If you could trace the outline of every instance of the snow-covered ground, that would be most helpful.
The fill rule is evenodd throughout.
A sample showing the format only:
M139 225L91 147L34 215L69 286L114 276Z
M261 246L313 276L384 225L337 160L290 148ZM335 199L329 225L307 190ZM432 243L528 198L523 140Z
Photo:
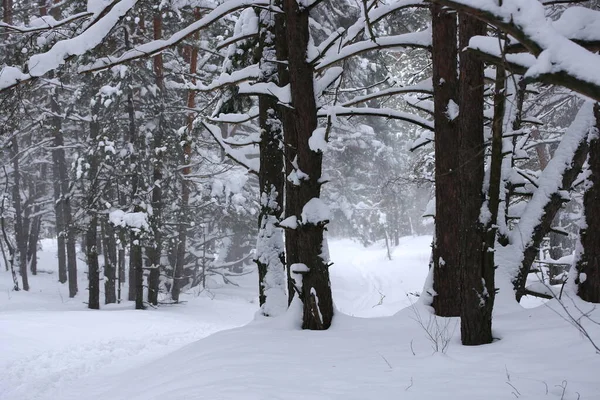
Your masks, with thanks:
M433 319L411 293L420 292L427 272L431 237L404 238L388 261L385 248L378 245L367 248L348 240L330 240L331 254L335 264L331 269L334 298L338 312L329 332L300 331L294 310L276 320L256 319L256 275L249 275L239 282L241 287L215 287L202 293L188 293L185 304L138 312L128 302L94 311L85 310L85 290L70 301L65 288L55 282L56 274L41 274L31 279L31 292L12 293L9 273L0 273L0 400L190 399L230 400L361 399L455 399L466 400L525 399L600 400L600 359L587 340L557 314L562 309L553 301L536 308L498 312L493 323L499 340L488 346L468 347L460 346L458 319ZM40 261L40 268L51 271L55 268L50 241L46 243ZM419 322L419 318L434 336L439 332L438 346L448 345L444 353L433 351L435 346ZM600 326L584 320L588 332L600 343ZM85 276L81 270L80 290L85 287ZM591 317L600 320L600 313L594 312ZM356 317L390 316L383 318L360 318Z

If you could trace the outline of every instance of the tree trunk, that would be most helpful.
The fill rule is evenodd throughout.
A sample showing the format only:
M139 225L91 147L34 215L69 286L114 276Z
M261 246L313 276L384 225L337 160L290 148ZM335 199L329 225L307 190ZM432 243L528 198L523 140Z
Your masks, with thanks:
M88 308L93 309L100 309L100 271L98 258L97 243L98 216L96 208L96 200L99 194L99 188L97 176L98 170L98 157L93 150L88 157L89 168L88 173L89 186L87 196L87 212L89 220L86 232L86 251L88 270ZM100 132L100 124L97 119L98 104L91 109L92 119L90 123L90 133L88 146L95 150L98 136Z
M293 125L294 112L286 107L280 107L281 117L285 134L284 135L284 141L285 177L291 177L294 171L294 167L292 161L296 159L297 147L297 140L295 129ZM287 19L283 16L278 16L275 26L276 48L276 56L279 61L278 66L278 72L279 86L282 87L290 83L290 72L285 62L288 58L288 44L286 34ZM288 287L288 302L290 304L295 294L294 280L292 279L290 266L299 262L297 243L297 231L290 229L285 231L285 251ZM285 218L295 215L295 210L298 199L298 186L294 185L289 182L285 182L285 207Z
M259 228L255 261L258 267L259 277L259 298L262 314L268 316L278 315L284 312L287 308L285 257L283 235L283 229L277 226L281 220L285 184L283 150L282 152L283 134L281 116L277 100L270 96L259 96L259 124L261 133L259 182L260 192L260 204L261 208L258 221ZM283 24L283 17L269 10L259 10L259 24L260 28L259 45L261 52L260 66L262 73L261 81L277 83L277 58L275 44L272 39L276 33L277 26Z
M492 342L492 312L494 296L494 274L484 270L484 249L485 233L480 218L483 203L484 159L485 150L483 132L484 120L483 116L484 104L484 64L476 56L467 52L460 52L459 102L460 106L459 131L459 200L457 204L459 209L459 233L457 243L460 252L461 288L461 337L463 345L478 345ZM472 17L459 13L459 46L464 49L468 44L471 37L486 34L486 24Z
M432 48L434 103L435 145L435 190L436 204L435 227L435 239L433 243L433 285L434 295L432 305L437 316L460 316L460 279L459 248L456 242L459 232L459 215L456 211L456 207L459 203L458 187L459 183L458 140L458 121L452 113L452 108L458 100L457 51L457 24L455 12L437 4L431 4L432 18L433 44Z
M58 188L58 197L56 207L61 209L57 212L57 229L59 225L59 216L61 220L61 233L66 251L66 268L68 276L69 286L69 297L72 298L77 294L77 264L75 242L75 232L72 225L72 213L70 205L69 184L69 180L67 164L64 147L64 140L60 115L61 111L58 99L58 93L55 91L50 99L52 111L55 113L54 122L54 139L53 158L55 165L55 183L55 193Z
M46 194L47 165L45 163L41 165L40 170L39 182L35 182L31 185L34 189L32 191L34 198L35 205L33 209L34 216L33 216L29 232L27 256L27 262L32 275L37 275L37 248L42 220L42 215L40 215L42 208L39 204L39 202Z
M575 282L578 286L578 294L581 299L594 303L600 303L600 179L600 140L599 136L600 124L600 106L596 102L594 109L597 130L590 136L588 162L590 175L587 180L583 199L584 211L584 220L580 228L580 233L578 255L575 266L577 275Z
M37 247L41 225L41 216L35 216L32 220L29 235L28 241L27 260L32 275L37 275ZM39 208L36 207L36 211L39 212Z
M186 221L189 211L190 183L187 179L191 172L192 141L193 125L195 114L191 112L186 117L186 128L183 149L182 160L184 167L182 170L181 183L181 199L180 214L178 230L178 238L176 252L176 258L174 268L174 280L171 295L173 301L178 302L179 300L181 278L185 267L187 236L189 225ZM189 46L187 52L189 55L189 72L192 77L197 73L198 49L196 46ZM195 108L195 91L191 90L187 94L187 107L191 109ZM194 16L197 21L200 17L200 9L194 8ZM195 78L192 78L192 84L196 83ZM198 40L198 35L195 39Z
M153 213L150 217L150 222L152 233L152 245L146 248L149 273L148 280L148 302L153 305L158 304L158 297L161 266L162 242L162 210L163 206L162 193L162 181L163 177L161 156L159 152L154 152L154 157L153 161L154 167L153 171L152 202ZM162 53L153 57L153 63L156 85L159 89L158 93L159 111L157 115L158 120L157 131L153 136L154 140L153 146L155 150L162 146L164 131L164 97L165 95L163 63ZM157 10L154 15L153 22L153 36L156 41L162 38L162 22L161 11ZM143 298L136 300L136 309L143 308Z
M117 303L116 284L117 260L117 246L115 238L115 233L109 221L103 219L102 226L103 226L102 233L102 239L104 242L103 249L104 247L104 266L105 288L105 304Z
M288 196L294 200L287 215L294 215L298 223L297 229L286 229L286 242L296 242L294 258L288 262L296 284L296 289L303 304L303 329L320 330L329 329L333 316L333 305L330 285L327 243L324 239L324 231L329 219L329 212L320 198L322 163L322 152L310 150L309 139L317 127L317 112L314 89L313 66L307 62L307 52L309 41L309 9L300 8L296 0L283 0L287 45L294 50L288 53L288 68L291 92L292 108L284 114L283 123L287 148L296 148L296 158L288 160L292 162Z
M128 92L127 106L129 122L128 131L128 142L132 150L131 157L131 164L135 166L131 178L131 200L133 204L133 208L136 213L140 211L138 195L139 184L140 182L141 170L137 153L139 149L136 132L134 98L133 89L130 85ZM131 232L129 236L130 252L128 278L128 301L136 301L136 284L137 280L136 277L137 271L143 272L142 262L143 262L141 245L139 235L135 232ZM141 278L143 282L143 274Z
M22 279L22 284L23 290L28 291L29 289L27 265L27 245L26 240L27 236L24 230L23 211L24 213L20 195L21 183L19 159L19 146L17 137L15 134L11 141L11 154L12 158L14 179L13 188L13 203L15 211L15 241L16 247L15 251L17 261L15 262L19 267L20 274Z
M87 228L86 240L86 244L88 271L88 290L89 294L88 305L89 309L100 309L99 271L99 267L97 247L97 233L98 219L95 212L91 210L89 224Z

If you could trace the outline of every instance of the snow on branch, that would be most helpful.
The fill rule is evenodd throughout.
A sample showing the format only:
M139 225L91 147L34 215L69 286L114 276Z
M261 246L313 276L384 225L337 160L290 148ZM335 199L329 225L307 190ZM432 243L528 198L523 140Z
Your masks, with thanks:
M90 72L110 68L116 65L142 58L151 56L163 51L168 48L177 44L199 31L206 28L223 17L231 13L240 9L255 6L269 6L271 0L229 0L216 7L210 12L200 19L172 35L170 38L151 41L133 48L127 51L120 56L115 58L107 57L98 60L91 65L80 70L80 72Z
M239 148L235 149L223 139L220 128L218 126L206 123L202 120L202 124L217 142L224 152L226 156L236 163L242 166L252 173L258 173L260 168L260 162L258 158L252 159L248 158L247 153L240 149Z
M223 72L221 75L208 85L198 82L194 83L190 82L183 83L183 84L175 82L168 82L168 87L174 89L179 89L203 92L209 92L231 85L235 85L246 81L255 79L261 76L260 68L258 64L254 64L239 70L237 70L230 73Z
M469 14L498 28L511 35L536 57L535 62L527 70L524 76L528 81L539 81L566 87L596 100L600 100L600 76L597 72L600 68L600 56L588 50L566 37L564 33L573 33L578 30L585 32L581 35L586 35L595 28L588 28L588 19L580 20L572 16L580 17L579 13L567 14L568 21L558 25L560 29L551 21L546 18L544 6L537 0L505 0L499 4L494 0L430 0L437 3ZM594 25L596 18L594 13L590 26ZM571 25L566 32L561 25ZM587 9L587 13L591 15L595 11Z
M209 117L207 118L210 122L217 123L240 124L248 122L258 117L259 113L258 107L253 107L246 113L222 113L215 117Z
M430 78L427 79L414 85L399 87L392 87L374 92L370 93L371 94L357 96L341 104L342 106L347 107L373 100L378 98L397 95L398 94L413 93L432 94L433 92L432 82Z
M52 16L47 15L31 19L28 26L20 26L10 25L0 21L0 28L2 28L24 34L32 33L36 33L53 29L63 26L80 19L90 17L95 14L91 12L83 12L68 17L57 22Z
M341 77L344 71L342 67L334 67L326 70L323 76L318 79L316 79L314 85L314 89L315 97L318 98L333 84Z
M426 119L416 115L387 108L350 107L336 106L327 106L318 111L318 117L353 116L377 116L400 120L412 123L421 127L422 128L433 131L434 125L432 121Z
M417 48L430 49L431 45L432 37L430 28L419 32L397 35L381 37L376 38L376 42L371 39L350 44L342 48L338 52L327 57L322 60L315 66L315 70L319 71L345 59L372 50L378 50L386 48Z
M247 82L245 82L238 85L238 94L253 95L265 95L273 97L281 104L286 105L291 105L291 97L290 86L289 84L283 87L280 87L276 84L272 82L261 82L252 84Z
M427 3L423 0L402 0L390 2L392 3L371 8L366 16L364 14L352 25L346 31L340 47L344 47L353 42L367 29L368 25L373 25L392 13L403 9L415 7L428 7ZM312 60L313 62L319 59L325 58L335 51L333 45L328 45L319 56ZM338 35L337 32L334 36Z
M72 38L60 41L54 44L50 50L44 53L33 55L27 63L28 72L24 72L14 67L4 67L0 73L0 91L9 89L19 84L19 83L40 77L47 73L60 67L70 57L82 55L102 43L105 38L116 24L137 4L138 0L121 0L110 3L111 7L105 14L105 11L108 7L102 9L99 14L104 15L91 23L84 32Z
M507 273L513 280L517 291L524 290L524 284L530 267L538 252L539 243L549 230L554 217L562 205L568 198L568 194L584 163L587 156L587 138L589 133L596 129L596 121L593 111L593 102L587 102L580 110L575 119L563 137L553 157L548 164L537 181L538 186L531 199L527 204L515 229L510 232L509 245L497 249L498 255Z

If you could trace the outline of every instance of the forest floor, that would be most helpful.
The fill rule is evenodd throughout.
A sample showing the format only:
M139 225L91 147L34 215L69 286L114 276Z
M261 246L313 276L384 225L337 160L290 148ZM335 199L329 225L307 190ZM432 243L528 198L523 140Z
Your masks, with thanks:
M300 331L298 324L299 317L295 308L282 317L269 320L255 316L257 308L256 277L253 273L238 280L239 287L210 282L206 291L185 294L184 304L143 311L132 310L132 302L108 306L99 311L85 310L86 280L82 263L79 273L80 295L69 300L66 287L58 283L52 241L44 241L39 264L43 272L32 278L29 293L11 291L10 273L0 271L0 400L147 400L151 399L264 400L364 400L411 399L426 400L449 399L472 400L521 399L600 400L600 358L586 338L564 319L564 309L556 302L527 301L530 308L502 307L495 313L494 332L498 340L488 346L461 347L459 319L434 318L417 300L427 273L431 237L403 238L388 261L384 246L376 245L366 248L349 240L330 240L330 252L335 265L331 268L334 299L338 311L331 329L325 332ZM600 344L600 326L585 318L581 321L595 342ZM592 308L589 304L564 301L574 315ZM592 311L591 318L600 322L600 312Z

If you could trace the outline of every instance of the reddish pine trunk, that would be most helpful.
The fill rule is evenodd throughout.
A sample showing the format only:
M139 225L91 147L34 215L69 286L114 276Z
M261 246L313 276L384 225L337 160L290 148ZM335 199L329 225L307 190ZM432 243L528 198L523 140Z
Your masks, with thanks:
M483 227L479 220L483 201L484 161L483 115L484 103L484 66L482 61L469 52L460 52L459 103L460 107L459 154L459 200L457 204L459 211L459 234L456 241L460 252L461 286L461 337L463 345L477 345L492 342L492 313L494 294L494 273L483 268L484 264L485 235ZM486 24L465 14L459 14L459 47L464 48L468 45L470 37L486 34Z
M323 241L325 227L328 221L317 222L302 221L301 214L308 201L320 198L322 163L322 152L311 151L308 141L317 126L317 113L314 89L313 67L306 61L309 38L309 10L300 9L296 0L283 0L285 16L287 46L293 50L288 53L288 70L291 89L292 109L285 113L283 118L286 147L296 147L297 174L299 180L296 185L288 181L286 192L291 203L287 215L295 215L300 223L296 230L286 230L286 243L295 244L288 265L299 263L307 266L306 270L300 274L302 283L298 294L303 304L303 322L301 326L305 329L318 330L329 329L333 316L333 308L327 260L322 258L326 245ZM297 282L300 276L294 276ZM296 168L292 165L292 171Z
M436 200L435 239L433 245L433 288L435 292L432 305L437 316L460 316L460 292L459 248L456 242L459 232L459 215L456 211L456 206L459 202L459 167L458 156L458 119L453 120L449 117L448 106L450 102L458 103L457 44L457 24L455 12L437 4L431 4L433 43L432 60L433 64L435 141L435 194Z

